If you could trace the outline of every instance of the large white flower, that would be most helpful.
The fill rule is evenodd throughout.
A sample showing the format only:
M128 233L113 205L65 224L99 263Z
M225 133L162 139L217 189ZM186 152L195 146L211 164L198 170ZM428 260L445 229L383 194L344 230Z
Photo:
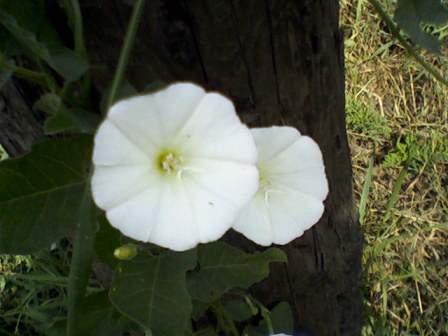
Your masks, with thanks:
M258 172L256 166L256 146L248 128L241 123L230 100L217 93L205 93L203 89L191 83L177 83L153 94L137 96L121 101L112 106L96 135L93 157L94 169L92 180L92 192L96 204L105 211L109 222L127 236L140 241L150 242L178 251L190 249L198 244L219 239L229 228L240 210L247 204L258 188Z
M257 128L251 130L258 150L258 166L260 173L260 185L256 194L249 204L244 208L234 224L233 228L258 244L266 246L273 243L280 244L285 244L302 235L304 231L308 229L319 220L323 213L324 209L323 201L328 193L328 187L322 155L318 146L310 137L302 136L294 127L274 127L267 128Z

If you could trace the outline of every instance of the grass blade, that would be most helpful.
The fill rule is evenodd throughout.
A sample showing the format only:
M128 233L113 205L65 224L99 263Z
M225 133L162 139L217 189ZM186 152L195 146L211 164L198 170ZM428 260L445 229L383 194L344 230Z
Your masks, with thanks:
M374 162L374 156L373 153L369 161L369 165L367 171L363 188L360 199L359 208L359 221L362 225L364 223L365 211L368 198L370 192L370 188L372 179L372 175Z

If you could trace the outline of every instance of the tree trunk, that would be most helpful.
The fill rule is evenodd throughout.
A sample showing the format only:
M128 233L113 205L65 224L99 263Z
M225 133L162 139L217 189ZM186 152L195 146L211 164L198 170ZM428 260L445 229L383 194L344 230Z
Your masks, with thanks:
M296 331L308 335L359 335L361 325L361 301L359 287L362 239L352 198L351 169L344 119L344 87L343 38L338 25L338 0L246 0L242 1L220 0L149 0L146 6L126 77L139 91L152 82L195 81L207 89L219 91L227 95L233 100L242 119L251 126L290 125L316 140L323 151L330 192L325 204L326 210L322 219L302 237L283 247L290 259L287 265L273 266L270 277L252 289L257 298L269 306L283 300L289 301L293 309ZM111 81L131 10L130 1L108 0L83 0L82 5L86 43L91 63L99 68L94 70L94 84L99 93L105 92ZM224 237L229 242L249 250L260 249L235 232ZM2 142L7 150L13 149L8 142ZM0 116L0 128L6 127L1 121L5 116ZM1 129L3 134L12 131ZM29 116L34 112L27 108Z

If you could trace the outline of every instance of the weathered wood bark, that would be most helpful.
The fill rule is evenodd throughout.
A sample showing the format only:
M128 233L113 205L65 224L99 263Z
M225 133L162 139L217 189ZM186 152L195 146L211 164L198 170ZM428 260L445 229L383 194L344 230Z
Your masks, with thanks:
M344 87L342 37L338 25L338 0L243 0L152 0L147 3L127 74L129 81L140 90L153 81L171 82L185 80L198 82L208 89L223 92L233 100L242 119L252 126L291 125L318 141L323 152L330 189L325 213L320 222L301 237L284 248L289 258L289 264L274 267L269 278L252 289L257 297L269 305L282 300L288 300L294 309L295 331L313 335L356 335L360 333L361 309L359 287L361 248L361 235L352 200L351 169L344 120ZM104 92L111 80L131 9L124 1L114 0L82 0L86 40L91 62L99 67L95 72L94 81L98 92ZM249 250L259 249L234 232L224 239ZM4 135L11 130L0 129Z

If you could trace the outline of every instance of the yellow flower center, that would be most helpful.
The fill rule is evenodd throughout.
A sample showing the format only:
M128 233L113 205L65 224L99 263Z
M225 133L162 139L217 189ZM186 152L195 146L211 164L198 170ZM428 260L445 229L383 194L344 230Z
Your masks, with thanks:
M159 154L159 155L157 159L157 166L160 171L164 174L178 174L178 172L182 170L182 158L178 154L173 151L164 151Z

